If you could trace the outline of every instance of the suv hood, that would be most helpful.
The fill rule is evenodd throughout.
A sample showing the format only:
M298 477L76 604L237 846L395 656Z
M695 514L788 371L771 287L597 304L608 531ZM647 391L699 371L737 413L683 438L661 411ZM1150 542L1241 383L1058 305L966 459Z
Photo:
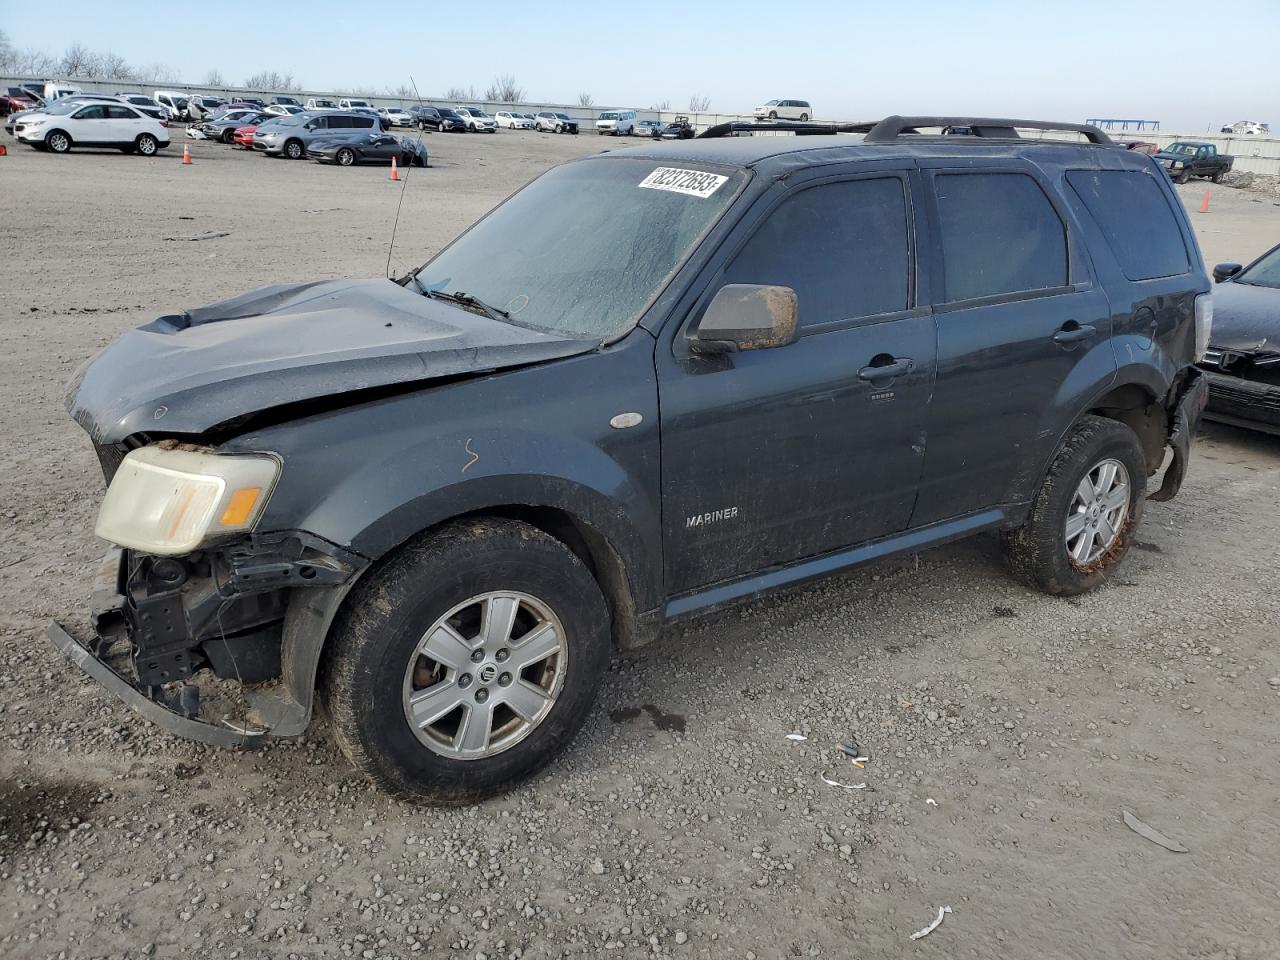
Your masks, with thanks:
M164 317L130 331L85 364L76 373L67 389L67 410L96 443L119 443L133 433L198 434L244 415L294 403L401 384L426 384L435 379L478 374L590 352L599 342L540 333L427 298L386 279L348 280L270 286L215 304Z

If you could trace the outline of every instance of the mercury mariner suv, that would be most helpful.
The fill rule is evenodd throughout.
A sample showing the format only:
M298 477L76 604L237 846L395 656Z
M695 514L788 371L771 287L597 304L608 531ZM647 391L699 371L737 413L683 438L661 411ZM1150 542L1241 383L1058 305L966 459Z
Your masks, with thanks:
M303 733L321 697L337 739L356 767L398 796L465 804L503 790L541 768L583 725L613 649L641 645L674 621L873 561L986 531L998 531L1014 575L1055 596L1102 585L1132 545L1145 503L1177 494L1207 391L1195 363L1209 340L1212 289L1187 216L1162 169L1089 126L961 117L891 118L870 124L729 123L684 142L655 142L563 163L520 190L422 266L399 278L281 284L161 317L126 334L81 368L69 386L68 411L90 436L107 481L95 532L110 544L93 598L93 635L81 640L52 624L51 641L112 692L171 732L229 747ZM200 700L210 676L239 684L241 702Z

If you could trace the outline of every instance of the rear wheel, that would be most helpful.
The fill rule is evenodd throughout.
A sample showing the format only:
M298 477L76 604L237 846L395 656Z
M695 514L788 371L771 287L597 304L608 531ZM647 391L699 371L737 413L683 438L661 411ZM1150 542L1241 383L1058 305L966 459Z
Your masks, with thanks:
M49 133L46 137L45 144L50 151L56 153L67 153L71 148L72 142L69 136L61 130L56 130Z
M135 143L135 150L141 155L147 157L154 156L158 149L158 142L152 134L144 134L139 135Z
M1022 580L1050 594L1069 595L1082 593L1101 585L1122 560L1134 538L1144 502L1146 486L1145 460L1137 437L1129 427L1116 421L1091 415L1083 418L1060 447L1023 526L1003 536L1003 546L1011 569Z
M481 519L451 524L429 538L407 547L355 588L334 628L322 689L339 745L357 767L384 788L401 797L445 804L471 803L509 788L541 769L573 737L587 717L610 654L608 606L588 569L566 546L536 528L511 520Z
M353 165L355 161L355 153L349 148L341 148L336 155L336 160L338 165L345 166Z

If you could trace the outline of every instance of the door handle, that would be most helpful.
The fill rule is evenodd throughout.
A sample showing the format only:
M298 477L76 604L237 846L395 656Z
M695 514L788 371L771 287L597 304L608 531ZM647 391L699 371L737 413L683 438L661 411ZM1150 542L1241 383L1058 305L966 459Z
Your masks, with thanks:
M1079 324L1074 321L1068 321L1051 337L1054 342L1060 344L1069 344L1086 340L1094 336L1097 331L1095 326L1088 324Z
M875 381L891 379L907 373L913 369L914 361L910 358L893 358L888 355L882 355L873 359L873 363L860 369L857 374L860 379L868 381ZM878 363L883 358L886 362Z

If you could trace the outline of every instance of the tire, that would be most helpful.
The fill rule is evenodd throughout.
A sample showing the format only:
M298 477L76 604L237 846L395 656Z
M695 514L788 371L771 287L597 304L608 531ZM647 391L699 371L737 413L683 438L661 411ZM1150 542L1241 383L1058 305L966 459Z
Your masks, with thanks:
M1211 177L1213 183L1218 184L1222 183L1226 171L1219 170L1213 174L1212 179Z
M144 133L138 136L134 148L137 153L145 157L150 157L155 156L159 148L158 142L153 135Z
M1147 469L1140 444L1132 429L1117 421L1088 414L1075 426L1057 451L1024 525L1001 536L1008 565L1019 579L1051 595L1076 595L1099 587L1122 561L1134 539L1145 501ZM1096 512L1082 495L1096 489L1104 499L1097 502ZM1105 472L1109 467L1114 471L1110 483ZM1073 537L1068 528L1084 531ZM1074 547L1079 559L1068 552ZM1081 548L1087 539L1088 550Z
M406 546L356 586L334 626L320 686L338 744L357 768L391 794L405 799L448 805L468 804L505 791L542 769L576 735L589 713L610 656L610 618L605 598L585 565L563 544L534 527L512 520L484 518L452 523L428 538ZM494 602L504 603L514 628L497 630L489 647L471 645ZM537 637L539 648L515 679L501 667L520 655L520 639ZM415 729L409 720L410 700L438 711L433 720ZM532 718L524 719L505 700L517 695ZM558 637L555 654L542 653ZM472 749L472 757L458 756L457 749Z
M779 117L776 111L770 111L768 115L768 120L775 120Z
M304 158L305 150L301 142L297 140L288 140L283 148L282 153L285 158L295 160Z
M46 135L45 144L49 151L54 153L63 154L69 152L72 146L72 142L70 136L61 130L55 130Z
M355 153L349 148L342 148L337 153L335 157L337 164L341 166L350 166L354 164L355 160Z
M810 120L808 114L802 113L798 119L803 122Z
M1175 178L1175 183L1181 184L1185 184L1189 182L1191 178L1191 173L1189 169L1185 169L1179 173Z
M234 140L234 129L229 127L223 131L220 138L222 143L229 145L233 144Z

